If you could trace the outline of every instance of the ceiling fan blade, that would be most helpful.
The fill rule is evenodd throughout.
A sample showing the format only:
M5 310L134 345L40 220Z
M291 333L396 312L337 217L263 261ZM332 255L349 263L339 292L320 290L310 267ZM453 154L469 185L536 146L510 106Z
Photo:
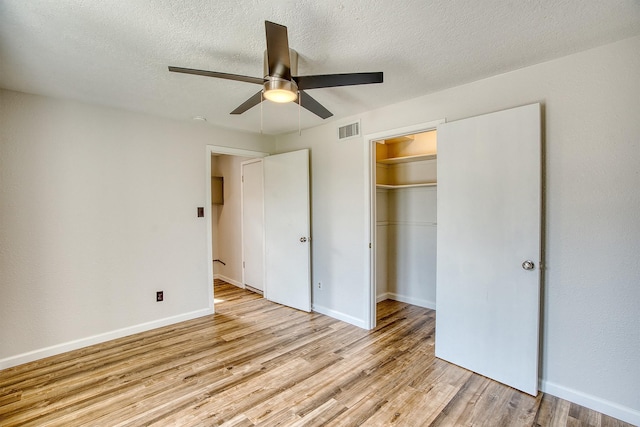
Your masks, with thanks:
M290 62L290 58L288 42L287 27L269 21L265 21L268 67L269 76L281 78L287 80L291 80Z
M299 91L299 97L295 102L323 119L333 116L334 115L307 93L303 91Z
M230 113L235 115L244 113L246 111L262 102L262 90L252 96Z
M177 67L169 66L169 71L174 72L197 75L220 78L224 79L247 82L250 83L260 84L260 85L264 84L264 79L248 76L225 73L210 71L193 69Z
M379 83L383 83L383 72L365 72L363 73L329 74L325 75L314 75L293 77L297 84L300 90L355 85Z

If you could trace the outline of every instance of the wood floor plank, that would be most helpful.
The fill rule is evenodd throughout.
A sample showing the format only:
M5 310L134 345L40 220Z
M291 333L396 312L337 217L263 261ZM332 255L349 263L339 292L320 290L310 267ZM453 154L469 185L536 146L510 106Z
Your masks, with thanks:
M261 423L267 420L267 418L261 418L261 414L277 412L278 408L286 407L303 417L307 417L309 413L314 411L325 402L338 399L341 405L346 406L341 391L361 375L354 369L352 362L340 358L318 374L312 376L290 388L248 410L247 414L251 419ZM361 369L367 369L379 364L379 360L385 356L381 354L369 355L361 360ZM335 354L329 353L325 357L338 358ZM317 357L313 363L322 362Z
M346 411L341 414L333 420L332 425L339 426L359 426L363 424L389 402L386 398L378 396L373 390L369 395L365 395Z
M434 427L457 425L464 425L464 420L469 418L470 412L488 385L489 381L487 378L476 375L471 375L455 395L440 412L434 419L430 425Z
M1 427L20 426L211 426L383 426L387 425L478 426L561 426L630 427L623 422L543 393L535 398L436 358L434 354L435 311L389 300L378 303L378 326L370 332L323 315L295 310L267 301L259 295L216 280L215 288L216 314L118 339L0 371L0 423Z
M294 427L320 427L328 425L338 416L347 410L345 406L333 399L329 399L323 404L312 411L305 415L299 420L291 424Z

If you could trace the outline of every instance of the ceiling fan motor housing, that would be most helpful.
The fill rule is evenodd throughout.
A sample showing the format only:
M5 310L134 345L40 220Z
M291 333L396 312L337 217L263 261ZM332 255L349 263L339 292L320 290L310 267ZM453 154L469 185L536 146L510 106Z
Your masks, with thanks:
M295 50L290 48L289 50L290 64L290 72L291 76L298 76L298 55ZM269 79L269 69L268 52L265 48L264 55L264 60L263 64L264 64L263 70L265 79Z
M263 93L265 98L271 101L276 102L283 103L295 101L298 96L298 87L294 79L288 80L277 75L269 75L269 70L268 51L264 50L264 70L265 80ZM293 76L297 75L297 53L294 49L289 49L290 65L290 75Z

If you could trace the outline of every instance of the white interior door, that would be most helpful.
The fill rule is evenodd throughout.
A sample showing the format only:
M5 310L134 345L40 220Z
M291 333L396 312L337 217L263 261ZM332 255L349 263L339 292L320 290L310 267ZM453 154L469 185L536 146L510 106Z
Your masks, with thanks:
M241 163L242 189L242 244L243 266L243 284L259 291L263 291L264 269L264 252L263 187L263 174L262 159L259 159Z
M541 143L540 104L526 106L449 123L438 126L438 195L436 356L533 395L537 395L538 385L539 308L541 241ZM534 267L526 270L527 262L532 260Z
M265 297L272 301L305 311L311 311L310 259L309 152L305 149L264 158L265 246Z

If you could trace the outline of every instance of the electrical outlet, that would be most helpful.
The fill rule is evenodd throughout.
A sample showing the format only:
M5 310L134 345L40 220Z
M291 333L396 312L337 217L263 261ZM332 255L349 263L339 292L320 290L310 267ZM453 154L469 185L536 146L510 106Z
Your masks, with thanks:
M163 291L157 291L156 294L156 301L158 302L162 302L163 300Z
M317 287L319 288L317 289L322 289L322 283L323 282L319 281Z

